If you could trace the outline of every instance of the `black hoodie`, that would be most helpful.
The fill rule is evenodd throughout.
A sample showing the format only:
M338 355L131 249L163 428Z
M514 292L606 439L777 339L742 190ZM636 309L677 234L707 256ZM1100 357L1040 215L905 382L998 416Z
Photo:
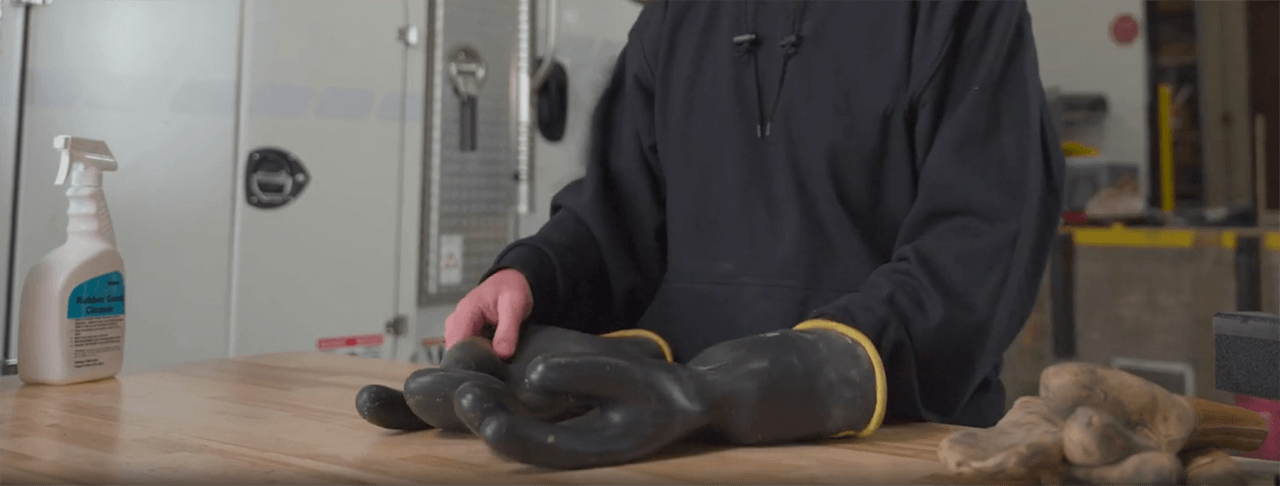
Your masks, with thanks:
M809 318L826 318L858 328L875 342L889 375L888 421L921 420L989 427L1003 414L1005 397L1000 378L1001 356L1020 331L1032 307L1061 212L1063 160L1041 85L1028 10L1022 1L938 2L893 1L696 1L647 4L633 28L592 121L592 142L587 174L555 195L549 222L534 235L511 244L491 269L514 268L526 274L534 294L533 321L596 333L640 326L667 338L680 361L722 341L792 327Z

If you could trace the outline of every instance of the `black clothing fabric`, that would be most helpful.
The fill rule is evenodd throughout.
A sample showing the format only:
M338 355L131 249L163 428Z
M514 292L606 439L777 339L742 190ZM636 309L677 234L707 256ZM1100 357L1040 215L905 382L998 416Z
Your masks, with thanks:
M1024 2L780 1L646 2L594 115L587 173L554 196L550 220L535 234L514 243L498 257L491 272L513 267L526 274L534 294L533 322L598 333L637 327L657 332L671 344L679 362L723 341L791 327L809 318L825 318L858 328L875 342L889 375L889 421L924 420L975 426L992 426L1004 412L1001 360L1032 309L1061 212L1064 161L1041 84L1029 13Z

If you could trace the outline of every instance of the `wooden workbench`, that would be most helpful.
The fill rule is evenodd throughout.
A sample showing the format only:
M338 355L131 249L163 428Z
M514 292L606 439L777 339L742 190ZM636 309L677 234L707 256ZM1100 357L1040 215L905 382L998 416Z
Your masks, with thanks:
M0 484L133 483L189 484L342 483L558 484L575 483L610 484L730 483L747 484L837 483L842 484L953 484L963 481L947 476L936 457L935 445L951 428L927 424L881 429L873 439L852 439L818 445L702 450L677 445L668 457L619 467L577 471L548 471L495 457L481 441L469 436L445 435L438 432L394 433L366 424L354 411L354 395L363 384L379 383L398 387L415 366L410 364L313 353L270 355L200 362L125 374L116 379L61 387L24 386L14 377L0 378Z
M884 427L871 438L782 447L705 449L678 445L662 458L618 467L576 471L548 471L501 459L474 437L430 432L396 433L367 424L354 412L354 394L364 384L379 383L397 387L416 366L404 363L313 353L256 356L192 363L126 374L116 379L60 387L24 386L14 377L0 378L0 484L192 484L358 484L448 483L453 484L800 484L976 484L973 480L947 474L936 457L936 444L955 427L930 424ZM1274 462L1263 469L1274 472Z

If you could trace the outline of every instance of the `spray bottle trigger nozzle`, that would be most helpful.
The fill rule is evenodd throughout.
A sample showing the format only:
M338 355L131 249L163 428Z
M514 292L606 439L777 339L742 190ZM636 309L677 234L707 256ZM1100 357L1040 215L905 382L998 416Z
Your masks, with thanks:
M119 165L105 142L96 140L74 137L66 135L61 135L54 138L54 148L61 150L61 156L59 169L55 184L62 185L66 182L67 177L70 172L72 163L80 163L100 171L116 171Z
M64 185L69 170L70 162L70 155L67 151L62 151L58 173L55 181L55 185L60 186Z

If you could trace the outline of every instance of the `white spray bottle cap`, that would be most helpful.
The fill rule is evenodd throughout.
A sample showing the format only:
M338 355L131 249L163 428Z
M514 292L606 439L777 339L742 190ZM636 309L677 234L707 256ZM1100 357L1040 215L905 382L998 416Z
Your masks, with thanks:
M104 141L61 135L54 138L54 147L62 152L59 171L55 183L57 185L64 185L69 174L71 175L71 184L79 186L83 185L92 186L101 185L101 171L114 171L118 169L118 163Z

